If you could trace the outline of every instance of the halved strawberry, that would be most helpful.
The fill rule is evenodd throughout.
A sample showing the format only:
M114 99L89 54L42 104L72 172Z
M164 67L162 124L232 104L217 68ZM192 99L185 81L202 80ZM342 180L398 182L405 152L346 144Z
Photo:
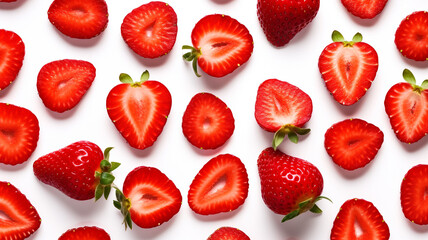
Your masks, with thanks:
M14 186L8 182L0 182L0 213L3 213L4 217L0 217L0 239L5 239L22 240L33 234L41 225L41 219L37 211L24 194L23 194Z
M418 61L428 61L428 11L419 11L411 14L407 16L402 21L396 31L395 36L395 43L397 48L404 57Z
M373 47L366 43L362 42L362 35L359 33L355 34L352 41L345 41L343 37L337 30L332 33L333 43L329 44L322 52L319 58L318 66L322 77L325 82L327 88L333 96L336 101L343 105L352 105L365 95L366 91L370 88L371 84L375 78L378 68L378 57L377 53Z
M75 107L79 103L83 96L89 88L94 80L96 75L96 69L90 62L79 60L65 59L51 62L43 66L40 71L37 78L37 89L40 97L47 108L53 111L59 112L61 113L69 110Z
M108 19L108 9L105 0L54 0L50 6L47 13L50 22L62 33L72 38L89 39L99 35L107 27Z
M389 118L393 130L399 140L405 143L413 143L418 141L428 133L428 80L424 80L421 86L416 85L416 81L414 76L407 68L403 72L403 77L407 82L398 83L391 87L386 95L384 103L386 112Z
M368 1L364 0L341 0L341 1L343 5L347 10L349 12L355 16L356 16L363 19L371 19L382 12L388 0L372 0Z
M207 240L250 240L250 238L242 231L236 228L230 227L222 227L218 229L213 233L209 236Z
M165 55L171 51L175 43L178 29L177 26L177 16L173 8L169 4L158 1L154 1L142 5L126 15L121 26L121 33L123 38L126 43L134 52L143 57L148 58L156 58Z
M223 154L213 158L205 164L195 177L190 187L188 194L188 202L191 209L196 213L203 215L208 215L233 211L243 204L248 195L248 190L249 186L248 179L248 175L245 166L238 157L229 154Z
M354 239L377 240L387 240L390 236L389 227L376 207L370 202L363 199L349 199L341 207L333 224L330 237L331 240L345 240Z
M428 225L428 200L427 196L428 182L428 165L419 164L413 167L407 172L402 181L401 186L401 192L400 197L402 210L406 218L412 222L421 225Z
M267 131L271 132L275 132L273 143L274 150L282 142L286 135L292 142L297 143L298 139L297 134L302 135L309 133L310 129L301 128L306 122L310 120L312 112L312 100L307 94L297 87L287 82L276 79L268 79L259 85L255 107L255 117L258 124Z
M199 93L194 96L189 103L184 113L182 123L183 134L191 144L200 149L214 149L221 146L230 138L234 131L235 126L234 123L234 118L230 109L221 99L210 93L202 92L204 93Z
M363 167L373 160L381 146L383 142L384 136L383 132L376 126L360 119L348 119L334 124L326 131L324 145L327 152L335 163L346 170L354 170Z
M222 77L234 71L243 64L249 60L253 50L253 38L245 26L229 16L222 14L214 14L203 17L195 26L191 34L192 46L184 45L183 49L192 50L182 56L185 60L193 62L193 70L198 77L200 76L197 71L197 64L206 73L214 77Z
M28 160L36 148L39 137L39 131L40 131L38 119L30 110L10 104L0 103L0 163L12 165L20 164Z
M23 64L25 53L25 45L20 36L13 32L8 30L0 29L0 90L2 90L11 84L16 78Z
M70 229L68 230L59 237L58 240L109 240L111 239L108 233L103 229L99 228L95 226L83 226L85 227L81 227Z
M138 149L144 149L153 145L156 140L161 133L165 124L172 105L171 95L167 88L161 83L157 81L148 80L150 74L146 70L142 75L139 82L134 82L129 75L122 73L119 78L122 83L114 87L109 93L106 101L107 111L110 118L118 130L131 146Z

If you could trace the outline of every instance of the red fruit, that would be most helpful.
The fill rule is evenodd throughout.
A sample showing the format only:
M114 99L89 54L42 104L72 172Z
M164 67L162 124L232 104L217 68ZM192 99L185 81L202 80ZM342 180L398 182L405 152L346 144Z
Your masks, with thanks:
M295 217L308 210L315 213L323 212L315 203L322 198L321 194L323 189L323 178L319 170L312 164L304 160L286 155L280 151L272 148L267 148L260 154L257 162L261 185L261 191L264 202L272 211L278 214L285 215L283 222Z
M20 36L13 32L2 29L0 29L0 90L4 89L8 86L15 80L23 64L25 53L25 45Z
M409 15L404 19L402 21L396 31L395 36L395 43L397 48L404 57L418 61L424 61L428 60L428 11L419 11L413 13Z
M221 146L230 138L234 131L234 118L230 109L222 100L210 93L198 93L190 101L184 113L182 123L183 134L191 144L200 149L214 149Z
M248 188L249 188L247 171L244 165L239 158L229 154L224 154L213 158L205 164L195 177L190 187L188 194L188 202L191 209L195 212L202 215L208 215L233 211L243 204L248 195Z
M15 2L18 0L0 0L0 2Z
M418 141L428 133L428 80L424 81L421 86L416 85L416 80L412 73L407 68L403 72L403 77L407 82L398 83L390 88L386 95L384 103L386 112L389 118L393 130L399 140L405 143L413 143Z
M381 13L385 6L388 1L389 0L373 0L369 1L363 0L341 0L341 1L343 5L347 10L349 12L355 16L356 16L363 19L371 19L373 18L380 13Z
M62 113L62 112L67 111L75 107L79 103L83 96L89 88L94 80L96 75L96 69L92 64L86 61L65 59L51 62L42 67L38 75L37 84L38 93L44 104L50 110Z
M177 16L173 8L167 3L157 1L153 1L142 5L126 15L121 26L121 33L124 40L131 49L140 56L147 58L156 58L165 55L171 51L175 43L178 29L177 26Z
M136 168L127 175L123 185L123 193L118 189L116 189L116 193L117 201L114 201L114 206L120 210L124 217L125 229L128 227L132 228L132 222L133 222L142 228L151 228L159 226L165 222L169 221L180 209L182 202L182 197L180 191L168 177L156 168L141 166Z
M93 226L90 227L86 226L84 227L74 228L68 230L60 236L58 240L109 240L111 239L108 233L103 229Z
M191 34L192 46L184 45L183 49L192 50L183 55L184 60L193 61L193 70L198 77L200 76L197 71L197 64L207 74L214 77L222 77L231 73L246 62L247 62L251 55L253 50L253 39L247 28L242 24L229 16L222 14L214 14L212 15L207 15L197 22Z
M23 194L14 186L8 182L0 182L0 213L6 217L0 217L0 239L4 239L23 240L31 235L40 227L41 219L37 211L24 194Z
M366 91L370 88L371 84L375 78L378 68L378 57L377 53L373 47L366 43L362 42L362 35L359 33L355 34L352 41L345 41L343 37L338 31L334 31L332 35L333 43L329 44L322 52L319 58L318 66L322 77L325 82L327 88L333 96L336 101L343 105L352 105L365 95Z
M428 200L426 192L428 188L428 165L419 164L411 168L406 174L401 184L401 197L400 195L402 210L406 218L412 222L421 225L428 225Z
M130 146L139 149L144 149L153 145L156 140L161 133L165 124L172 105L171 95L167 88L160 82L152 80L148 81L149 75L148 70L142 74L140 82L134 82L129 75L122 73L119 77L122 83L114 87L109 93L106 101L107 111L110 118L122 136L126 139Z
M310 129L306 129L300 128L311 118L312 110L312 100L307 94L297 87L286 82L275 79L268 79L259 85L255 107L255 117L258 124L267 131L272 132L276 132L274 138L273 145L275 149L283 140L287 134L290 140L297 143L298 139L296 133L301 135L309 133Z
M250 240L250 239L245 233L240 230L236 228L228 227L222 227L218 229L213 233L209 236L207 240Z
M363 199L349 199L341 207L339 212L334 222L330 238L332 240L346 240L353 239L376 240L387 240L390 236L389 228L382 216L374 205L370 202Z
M311 22L317 14L320 4L320 0L309 0L305 1L299 0L257 0L257 12L258 18L264 33L271 44L277 47L281 47L288 43L291 39Z
M349 119L336 123L326 131L324 145L327 152L335 163L346 170L353 170L363 167L373 160L381 146L383 142L384 136L383 132L376 126L360 119Z
M0 103L0 163L11 165L20 164L28 160L36 148L39 137L39 123L37 118L30 110L10 104Z
M88 141L78 141L63 148L43 156L36 160L33 165L34 175L42 182L56 188L71 198L78 200L86 200L94 198L97 200L104 194L105 198L107 199L114 177L111 172L121 164L114 162L110 163L108 160L109 156L109 151L113 148L107 148L104 153L101 150L96 144Z
M85 39L93 38L103 32L107 25L108 21L108 11L106 2L103 0L54 0L50 6L48 12L48 17L50 22L62 33L72 38Z

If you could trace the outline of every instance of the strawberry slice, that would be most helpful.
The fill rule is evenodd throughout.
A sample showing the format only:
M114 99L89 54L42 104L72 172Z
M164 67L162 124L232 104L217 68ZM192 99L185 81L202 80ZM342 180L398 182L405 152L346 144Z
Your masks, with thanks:
M171 51L175 43L178 29L177 26L177 16L173 8L169 4L158 1L154 1L142 5L126 15L121 26L121 33L123 38L126 43L134 52L143 57L148 58L156 58L165 55Z
M83 227L75 228L67 230L67 231L60 236L58 240L109 240L111 239L108 233L103 229L99 228L95 226L85 226Z
M5 216L0 218L0 239L7 239L22 240L33 234L41 225L41 219L37 211L24 194L23 194L14 186L8 182L0 182L0 213Z
M195 74L199 77L196 64L207 74L214 77L222 77L229 74L249 60L253 50L253 39L247 28L236 20L224 14L214 14L203 17L195 26L191 34L193 47L184 44L183 49L192 50L182 56L186 61L192 61Z
M223 154L213 158L205 164L195 177L190 187L188 194L188 202L191 209L196 213L203 215L208 215L233 211L243 204L248 195L248 189L249 187L247 171L240 159L230 154Z
M53 111L61 113L70 110L76 106L90 87L96 76L96 69L92 64L86 61L78 60L65 59L51 62L43 66L40 71L37 78L37 89L40 97L47 108Z
M148 81L149 75L148 71L144 71L139 82L134 82L129 75L121 73L120 80L123 83L114 87L109 93L106 101L107 111L110 118L118 130L131 146L138 149L144 149L153 145L156 140L161 133L165 124L172 105L171 95L167 88L161 83L157 81Z
M418 61L424 61L428 60L428 11L419 11L411 14L407 16L402 21L396 31L395 36L395 43L397 48L404 57Z
M346 170L353 170L363 167L373 160L381 146L383 142L384 136L383 132L376 126L360 119L349 119L333 124L326 132L324 145L327 152L335 163Z
M230 227L222 227L218 229L213 233L209 236L207 240L250 240L250 238L242 231L236 228Z
M341 1L343 5L347 10L349 12L355 16L356 16L363 19L371 19L381 13L385 6L388 1L389 0L373 0L369 1L363 0L341 0Z
M325 82L327 88L333 96L336 101L343 105L352 105L365 95L366 91L370 88L371 84L375 78L378 68L378 56L374 48L366 43L362 42L362 35L359 33L355 34L352 41L345 41L343 37L338 31L334 31L332 35L333 43L329 44L322 52L319 58L318 66L322 77Z
M390 236L389 228L377 208L370 202L363 199L349 199L341 207L339 212L334 222L330 238L332 240L345 240L354 239L377 240L387 240Z
M98 36L107 27L108 19L108 10L106 2L103 0L54 0L50 6L47 13L50 22L62 33L72 38L85 39L89 39Z
M210 93L202 92L204 93L199 93L194 96L189 103L183 115L182 126L183 134L191 144L200 149L214 149L221 146L230 138L234 131L234 118L230 109L221 99Z
M412 222L421 225L428 225L428 200L427 196L428 182L428 165L419 164L411 168L406 174L401 184L401 195L400 195L402 210L406 218Z
M2 29L0 29L0 90L2 90L11 84L16 78L23 64L25 53L25 45L20 36L13 32Z
M403 77L407 82L398 83L390 88L386 95L384 103L386 112L389 118L393 130L399 140L405 143L413 143L418 141L428 133L428 80L424 81L421 86L416 85L416 81L414 76L407 68L403 72Z
M0 103L0 163L11 165L20 164L28 160L36 148L39 137L39 131L40 131L38 119L30 110L10 104Z

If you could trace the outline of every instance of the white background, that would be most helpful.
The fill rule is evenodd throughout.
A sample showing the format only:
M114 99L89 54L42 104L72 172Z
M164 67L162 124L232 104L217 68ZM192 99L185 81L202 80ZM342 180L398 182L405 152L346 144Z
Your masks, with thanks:
M402 144L394 135L384 108L385 94L391 86L403 80L401 75L404 68L410 68L419 83L428 77L428 62L420 63L401 57L394 44L395 31L402 19L416 10L428 10L427 0L389 1L381 14L372 20L362 20L349 14L338 0L323 0L316 18L285 47L275 48L266 39L260 27L256 12L256 0L201 0L168 2L176 11L178 18L178 34L176 44L169 55L155 60L143 59L132 52L122 40L120 26L125 15L135 8L149 1L133 0L122 1L108 0L109 22L105 31L99 36L90 40L71 39L63 35L48 21L47 13L51 0L20 0L13 4L0 3L0 28L14 31L23 39L26 49L24 64L15 82L0 94L0 100L30 109L40 121L40 137L36 150L27 162L15 167L0 165L0 180L9 181L21 190L35 206L43 220L40 228L30 239L57 239L66 229L87 225L95 225L104 229L115 239L206 239L217 227L230 226L242 229L251 239L289 240L328 239L335 216L343 202L351 198L363 198L374 203L389 226L392 239L424 239L428 237L428 227L411 224L402 214L399 197L401 180L406 172L414 165L427 162L427 137L412 145ZM117 185L121 187L128 172L140 165L157 167L176 183L183 197L182 209L173 219L157 228L149 229L134 228L125 232L120 214L112 205L113 194L108 201L75 201L57 190L38 181L33 173L32 164L39 157L79 140L88 140L96 143L103 149L112 145L111 159L123 163L115 172ZM290 155L308 160L319 168L324 178L324 194L335 202L322 201L318 205L325 211L320 215L307 213L287 223L280 223L282 216L272 213L262 202L256 162L261 151L271 144L272 134L262 130L254 119L254 106L258 85L268 78L277 78L296 85L312 97L314 108L311 120L305 125L313 130L298 145L287 142L279 148ZM119 83L118 76L122 71L137 79L146 68L150 71L151 79L161 81L171 92L173 100L171 112L163 132L153 146L145 150L132 149L117 131L107 115L105 101L108 92ZM213 13L220 13L232 16L248 28L254 39L254 51L250 60L235 72L221 79L212 78L203 73L201 78L195 77L190 65L182 60L182 45L191 43L190 34L195 23L204 16ZM325 87L317 66L319 54L331 41L330 37L333 30L339 30L349 41L357 31L363 34L363 41L373 45L379 56L379 69L375 80L365 96L356 105L345 107L335 102ZM246 166L249 176L250 190L245 203L233 212L206 217L194 214L187 204L187 191L195 175L210 158L223 153L230 153L240 158ZM54 113L45 108L36 91L36 78L41 67L48 62L65 58L90 61L97 68L97 76L92 86L77 107L63 114ZM182 115L191 97L201 91L211 92L221 98L231 109L235 118L235 132L225 146L212 151L198 150L186 141L181 129ZM376 125L384 132L385 138L381 149L372 163L360 170L348 172L337 167L328 156L323 145L325 132L332 124L347 118L360 118Z

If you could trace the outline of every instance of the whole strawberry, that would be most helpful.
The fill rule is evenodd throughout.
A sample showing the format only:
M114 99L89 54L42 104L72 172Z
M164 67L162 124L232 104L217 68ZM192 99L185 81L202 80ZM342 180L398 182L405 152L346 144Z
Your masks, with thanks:
M310 23L315 17L319 9L320 4L320 0L258 0L257 7L257 14L262 28L269 42L277 47L285 46L293 37Z
M111 185L116 178L110 173L121 164L115 162L109 163L109 153L112 148L107 148L104 152L94 143L87 141L79 141L65 147L56 151L43 156L34 162L33 167L35 176L42 182L58 189L71 198L78 200L86 200L94 198L97 200L103 196L107 199L111 189Z

